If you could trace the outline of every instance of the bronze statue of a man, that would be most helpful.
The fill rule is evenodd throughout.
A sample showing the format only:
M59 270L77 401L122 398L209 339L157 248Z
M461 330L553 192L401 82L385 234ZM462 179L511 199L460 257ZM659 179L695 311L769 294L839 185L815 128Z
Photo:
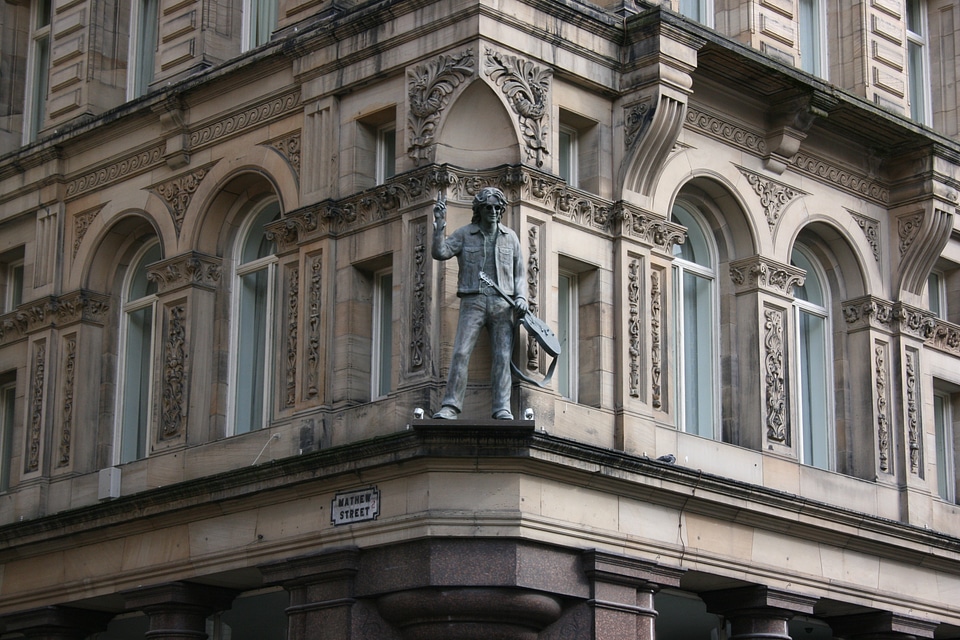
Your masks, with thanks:
M478 192L473 201L473 217L471 223L456 230L446 238L446 204L439 197L434 209L434 235L431 255L439 261L457 257L459 269L457 295L461 298L459 318L447 384L441 407L432 417L442 419L456 419L462 410L467 381L469 360L482 328L487 327L492 351L491 379L492 393L492 418L513 420L510 408L511 380L510 360L512 356L515 315L527 312L527 284L521 247L516 233L499 223L506 207L506 199L501 189L487 186ZM503 292L514 300L512 305L479 279L481 271L493 279Z

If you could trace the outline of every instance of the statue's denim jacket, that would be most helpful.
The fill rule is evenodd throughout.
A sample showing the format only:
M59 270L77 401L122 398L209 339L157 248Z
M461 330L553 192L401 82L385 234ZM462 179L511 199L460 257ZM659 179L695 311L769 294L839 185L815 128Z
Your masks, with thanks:
M481 291L479 273L484 263L483 249L484 241L479 225L472 223L455 230L448 238L443 238L443 227L435 231L432 253L434 259L445 260L457 256L459 268L457 296L476 294ZM527 282L520 243L515 232L499 223L496 241L496 252L497 282L504 291L515 298L527 299Z

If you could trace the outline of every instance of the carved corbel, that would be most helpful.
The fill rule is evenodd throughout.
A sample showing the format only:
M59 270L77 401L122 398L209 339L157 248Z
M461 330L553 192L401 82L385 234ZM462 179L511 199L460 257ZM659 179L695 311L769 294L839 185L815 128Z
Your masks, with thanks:
M634 41L631 51L634 61L623 80L635 92L624 100L624 140L623 185L642 195L651 195L656 178L677 141L684 125L688 98L692 91L692 73L696 67L696 54L705 42L662 22L640 24L631 28Z
M795 97L775 105L770 116L771 125L765 138L767 153L764 159L766 168L778 174L782 174L799 150L801 144L817 117L827 117L828 113L837 103L836 98L817 92Z
M929 212L917 211L900 216L896 220L896 226L899 239L899 247L900 261L897 291L907 291L916 295L921 295L926 284L927 278L937 259L949 240L953 227L953 214L945 210L935 207Z
M174 96L153 107L154 112L158 114L161 126L161 130L166 137L164 159L168 167L175 170L189 164L190 158L190 152L189 133L185 117L186 107L178 96Z

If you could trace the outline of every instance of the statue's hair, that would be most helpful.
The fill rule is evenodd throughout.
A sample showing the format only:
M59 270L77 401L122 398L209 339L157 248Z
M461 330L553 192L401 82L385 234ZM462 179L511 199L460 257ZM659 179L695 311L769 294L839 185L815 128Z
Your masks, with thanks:
M502 208L505 209L507 204L506 198L503 192L499 188L487 186L481 189L475 196L472 204L473 214L471 222L477 224L480 220L480 214L481 206L485 204L488 197L493 196L498 200ZM502 210L500 216L502 218Z

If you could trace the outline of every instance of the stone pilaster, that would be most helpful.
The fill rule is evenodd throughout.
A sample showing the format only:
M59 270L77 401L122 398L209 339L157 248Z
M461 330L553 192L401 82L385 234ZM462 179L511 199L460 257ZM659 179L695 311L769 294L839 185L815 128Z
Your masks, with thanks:
M0 621L0 627L7 633L21 634L27 640L81 640L94 633L105 630L109 621L113 617L110 613L59 606L49 606L4 616Z
M214 613L231 608L230 604L236 595L234 591L215 587L184 582L174 582L139 589L125 593L125 599L129 608L143 611L149 617L149 629L144 636L149 640L205 640L207 636L206 631L206 618Z
M709 612L724 616L731 623L732 631L731 637L740 640L790 640L788 625L789 620L796 615L812 615L816 598L765 586L749 586L738 588L701 593L700 595L706 604Z
M906 616L890 612L871 612L867 613L831 618L827 620L836 635L847 640L910 640L922 638L933 638L938 623L934 621Z

